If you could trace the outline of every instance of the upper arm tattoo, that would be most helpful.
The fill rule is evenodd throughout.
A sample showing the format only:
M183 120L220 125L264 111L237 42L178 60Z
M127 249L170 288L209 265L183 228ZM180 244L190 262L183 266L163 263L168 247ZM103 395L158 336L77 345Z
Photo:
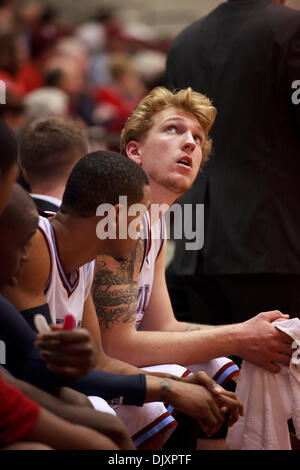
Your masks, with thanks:
M127 323L135 321L137 305L137 278L142 262L144 250L144 241L139 239L134 250L131 254L128 259L123 262L119 262L109 257L104 256L98 257L96 271L93 282L92 293L95 306L100 326L103 329L109 329L115 323L120 321Z

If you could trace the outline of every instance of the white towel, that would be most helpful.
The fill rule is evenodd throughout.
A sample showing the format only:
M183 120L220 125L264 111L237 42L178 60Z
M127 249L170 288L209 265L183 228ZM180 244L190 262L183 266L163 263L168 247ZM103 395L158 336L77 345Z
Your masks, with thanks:
M292 417L298 440L300 436L300 363L299 349L295 350L289 367L281 366L281 370L278 374L274 374L247 362L243 362L238 381L236 393L244 406L245 416L240 418L236 424L229 430L225 445L229 449L256 450L291 450L287 420ZM293 319L272 323L279 329L290 336L300 344L300 321L297 317Z

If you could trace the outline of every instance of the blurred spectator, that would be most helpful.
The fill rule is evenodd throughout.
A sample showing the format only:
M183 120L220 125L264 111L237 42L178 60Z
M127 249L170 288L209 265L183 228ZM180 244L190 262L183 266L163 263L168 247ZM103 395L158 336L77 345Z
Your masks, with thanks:
M90 58L90 64L88 74L88 78L91 83L99 86L108 84L111 80L110 65L110 61L106 46L107 46L107 37L105 29L100 23L94 22L88 22L78 27L76 31L76 35L85 45L88 51Z
M20 59L18 37L15 33L5 33L0 35L0 80L4 81L8 90L15 94L20 96L24 94L24 88L18 76L18 73L20 65Z
M40 2L36 0L31 0L21 4L18 8L18 16L24 30L29 34L39 26L42 16L44 8Z
M166 62L166 54L161 52L152 50L143 49L133 55L132 60L132 64L135 70L136 71L146 87L150 91L157 86L164 86L164 81Z
M56 52L56 45L59 39L69 35L71 32L71 28L65 26L63 22L61 22L58 12L54 9L49 7L45 7L41 15L40 21L37 27L32 31L30 40L31 56L31 60L24 64L19 71L18 78L20 82L21 82L26 94L36 89L45 85L44 74L45 64Z
M67 94L61 90L57 88L53 87L44 87L34 91L30 93L25 97L26 111L26 115L28 123L32 122L34 120L49 116L50 115L57 115L67 117L69 114L69 99Z
M77 62L74 58L60 56L58 55L48 62L46 76L46 85L50 87L55 87L61 90L68 96L69 102L69 108L70 116L75 120L81 119L88 125L94 124L93 115L97 104L94 101L89 95L85 93L85 74L81 64Z
M107 134L104 128L100 126L93 126L88 128L87 133L90 148L90 152L92 152L100 150L107 150L109 146L108 137L107 139Z
M15 29L15 21L16 11L18 4L18 0L0 0L0 33L3 34L1 33L13 32Z
M38 0L0 0L0 80L4 80L10 93L10 104L1 110L9 125L17 130L24 125L25 116L21 109L25 102L27 120L31 121L37 118L50 115L63 115L91 128L92 142L96 149L108 144L110 149L118 150L119 134L129 114L144 95L155 86L162 83L161 77L165 61L165 54L159 52L159 39L156 32L149 26L138 23L125 24L114 7L107 6L101 7L83 24L74 25L61 15L58 9ZM16 101L18 96L26 98L19 111Z
M63 58L69 58L75 60L77 63L78 67L82 72L84 78L85 78L89 68L90 61L87 48L84 43L84 42L74 36L69 36L62 39L57 42L55 52L56 50L56 56L59 56Z
M25 104L22 98L14 94L10 90L6 90L6 103L0 105L0 116L5 122L9 128L13 130L16 135L24 127L26 120L25 108Z
M109 132L117 134L120 132L124 125L126 120L140 100L144 97L147 91L142 81L136 73L128 56L122 55L114 55L111 60L111 71L113 82L106 86L98 88L95 93L95 97L98 103L108 103L115 109L115 115L108 127Z

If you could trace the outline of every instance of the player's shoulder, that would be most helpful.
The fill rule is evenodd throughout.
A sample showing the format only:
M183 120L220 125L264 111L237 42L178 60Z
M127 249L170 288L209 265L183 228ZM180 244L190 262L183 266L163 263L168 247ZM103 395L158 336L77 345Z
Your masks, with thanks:
M44 279L48 279L50 271L51 261L51 255L49 249L49 243L45 231L41 229L40 224L37 229L30 242L30 245L28 251L28 261L24 265L24 273L22 277L32 279L43 282Z

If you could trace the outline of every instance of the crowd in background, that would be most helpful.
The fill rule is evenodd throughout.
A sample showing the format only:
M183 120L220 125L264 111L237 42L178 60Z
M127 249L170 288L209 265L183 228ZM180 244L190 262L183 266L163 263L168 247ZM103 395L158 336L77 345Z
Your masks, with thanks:
M91 15L90 19L78 24L73 24L61 15L60 11L48 5L32 0L24 3L19 0L0 0L0 80L6 84L6 103L0 106L0 115L17 134L33 120L50 115L59 115L71 118L87 129L92 150L104 148L118 149L119 134L127 118L137 104L154 86L162 84L167 50L170 42L167 38L158 38L156 34L143 25L139 24L131 25L123 24L113 9L101 7Z

